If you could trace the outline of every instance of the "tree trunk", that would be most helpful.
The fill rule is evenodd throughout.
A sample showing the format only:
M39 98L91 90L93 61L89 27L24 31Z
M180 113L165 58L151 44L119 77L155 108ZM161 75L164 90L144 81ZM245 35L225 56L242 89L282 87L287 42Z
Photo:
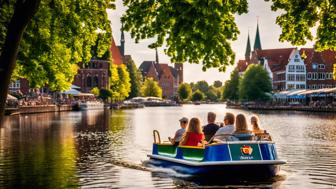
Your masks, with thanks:
M10 83L11 76L16 64L16 62L19 46L24 32L28 24L31 20L37 11L41 0L17 0L15 5L13 17L11 19L9 23L4 45L3 45L1 54L0 59L0 127L3 121L4 115L5 104L8 92L8 87Z

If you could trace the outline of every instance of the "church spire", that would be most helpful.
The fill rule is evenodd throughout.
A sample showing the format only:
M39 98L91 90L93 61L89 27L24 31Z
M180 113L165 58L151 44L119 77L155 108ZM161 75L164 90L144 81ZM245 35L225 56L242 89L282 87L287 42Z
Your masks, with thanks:
M257 27L255 40L254 45L254 50L261 50L262 49L261 44L259 30L259 25L257 21Z
M245 60L248 61L250 60L251 48L250 42L249 31L248 34L247 43L245 55Z
M159 64L159 59L157 47L155 48L156 54L156 63Z
M125 42L124 31L123 24L122 22L121 31L121 37L120 41L121 49L120 47L121 54L124 58L125 52Z

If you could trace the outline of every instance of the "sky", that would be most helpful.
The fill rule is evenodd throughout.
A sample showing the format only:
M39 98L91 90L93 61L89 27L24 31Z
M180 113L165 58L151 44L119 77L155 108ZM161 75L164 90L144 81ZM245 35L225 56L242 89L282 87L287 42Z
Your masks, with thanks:
M257 19L259 23L259 29L261 40L261 44L263 49L283 48L294 47L287 42L283 43L278 40L281 33L281 29L275 22L277 16L281 14L280 12L275 12L271 11L271 2L266 2L263 0L248 0L249 6L249 13L241 15L236 15L235 19L239 29L240 33L237 40L232 42L231 46L236 54L236 62L240 59L244 59L244 53L245 55L248 31L250 35L251 45L253 47L256 31ZM235 65L229 66L225 72L219 72L216 68L209 69L205 72L202 71L202 65L184 63L184 82L196 82L200 80L205 80L210 84L217 80L224 81L230 78L230 73L233 69ZM131 37L129 33L125 32L125 54L131 55L138 67L144 60L155 60L155 50L148 48L148 45L154 40L150 39L143 40L137 43ZM113 36L117 45L120 45L120 31L121 25L120 18L127 8L122 5L122 0L116 0L116 10L108 10L109 19L111 20ZM159 63L170 63L170 58L163 53L164 46L158 49L159 55ZM309 42L301 47L312 47L313 42Z

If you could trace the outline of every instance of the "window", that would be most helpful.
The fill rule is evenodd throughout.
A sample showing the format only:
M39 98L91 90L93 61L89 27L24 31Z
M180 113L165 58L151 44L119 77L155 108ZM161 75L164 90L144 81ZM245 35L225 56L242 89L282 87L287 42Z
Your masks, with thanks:
M312 80L317 80L318 76L317 72L313 72L312 75Z
M295 66L293 65L289 65L288 70L288 72L295 72Z
M307 80L311 80L312 75L313 74L309 72L307 75Z
M315 63L313 64L312 65L312 69L317 69L318 67L319 66Z
M296 58L295 57L294 62L300 62L300 59Z
M287 80L290 81L295 81L295 75L293 74L288 74Z
M87 87L91 87L92 85L92 80L90 76L88 76L87 79Z
M325 69L325 65L323 64L319 64L318 67L320 69Z
M287 85L287 89L291 90L289 89L294 89L295 85L293 84L289 84Z
M325 73L324 72L320 72L319 74L318 72L318 79L321 80L325 80Z

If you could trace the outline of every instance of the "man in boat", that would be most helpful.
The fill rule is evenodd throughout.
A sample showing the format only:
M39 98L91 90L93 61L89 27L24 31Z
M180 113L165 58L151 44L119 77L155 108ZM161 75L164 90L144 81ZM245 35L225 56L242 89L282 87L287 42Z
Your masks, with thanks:
M234 114L228 112L228 113L225 114L224 121L224 126L218 129L213 138L216 140L226 140L228 136L232 135L234 133L235 129L234 122L235 122L235 118Z
M207 142L212 138L219 128L219 127L216 123L215 125L216 115L214 112L208 112L207 118L208 122L208 124L203 127L203 132L205 136L205 139Z
M170 142L174 145L178 146L180 141L181 141L182 138L189 121L188 118L184 117L183 117L178 121L180 122L180 126L181 128L176 131L174 136L173 138L169 137L168 138Z

